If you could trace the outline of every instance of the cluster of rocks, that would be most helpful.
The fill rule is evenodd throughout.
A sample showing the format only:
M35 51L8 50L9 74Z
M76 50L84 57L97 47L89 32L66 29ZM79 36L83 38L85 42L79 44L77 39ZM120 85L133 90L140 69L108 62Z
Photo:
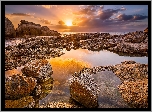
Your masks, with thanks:
M46 26L41 26L40 24L36 24L32 22L30 22L23 20L19 21L21 22L15 30L13 23L12 25L12 23L9 19L5 17L5 35L6 39L10 39L16 37L24 37L39 36L57 36L61 34L56 31L52 30L51 30Z
M132 107L137 108L148 108L148 64L140 64L133 61L124 61L126 62L122 62L122 64L115 65L114 73L122 80L122 84L118 87L122 96L126 102L128 102Z
M24 66L26 63L32 61L30 60L41 59L50 59L52 57L58 57L64 54L62 51L63 48L59 48L55 46L54 45L53 40L50 40L52 39L48 37L48 38L39 37L37 38L29 38L24 40L24 42L17 44L19 45L13 46L9 46L5 47L5 71L8 70L10 70L17 67Z
M53 85L53 79L51 76L53 73L52 68L48 61L46 60L36 60L26 64L24 68L22 68L22 74L15 74L11 76L5 77L5 97L6 101L5 106L7 108L18 108L22 105L18 106L20 101L21 102L24 99L28 99L27 100L27 101L25 100L25 103L23 103L22 108L28 107L26 108L31 108L35 107L36 103L38 106L38 100L43 98L48 94L49 94L52 89ZM12 104L15 103L15 105Z
M70 86L70 92L71 96L73 99L86 107L91 108L97 106L92 104L97 104L97 96L94 92L100 91L99 90L99 88L94 86L96 88L91 89L89 88L92 88L92 83L95 83L90 81L94 80L88 78L92 75L89 74L96 74L99 72L104 71L106 70L111 71L118 77L119 77L122 82L118 87L119 91L121 94L123 99L133 108L148 108L148 66L147 64L143 64L137 63L134 61L125 61L120 64L107 66L99 66L91 68L85 68L81 71L80 72L76 72L70 80L71 81ZM88 95L93 94L94 94L94 98L92 95L91 97ZM87 94L84 92L88 91Z
M36 24L32 22L24 21L26 20L21 20L21 22L16 30L16 31L12 28L14 27L11 22L11 21L6 18L5 19L5 32L6 36L14 34L14 30L15 32L16 37L26 37L31 38L29 37L34 36L35 39L35 42L37 38L35 36L52 36L50 40L43 42L45 41L41 40L46 46L60 48L65 48L69 51L72 49L77 49L79 48L86 49L94 51L100 51L101 49L105 49L109 50L113 52L120 53L133 54L137 54L143 56L147 56L148 54L148 28L143 31L138 31L130 33L130 32L126 34L122 35L111 35L108 33L81 33L66 35L62 35L65 37L63 37L57 32L53 30L48 30L50 29L46 26L41 26L40 24ZM36 43L37 45L37 41L33 46L33 48ZM30 38L29 41L31 41ZM38 46L40 47L38 43ZM53 42L54 44L51 43ZM48 44L45 43L50 43Z
M91 50L94 51L100 51L102 49L106 49L116 53L119 52L133 54L140 54L144 56L147 56L148 54L148 34L145 33L141 31L135 31L137 32L128 33L124 35L107 35L103 34L102 36L102 34L98 37L90 38L92 39L81 40L80 43L80 48L85 49Z

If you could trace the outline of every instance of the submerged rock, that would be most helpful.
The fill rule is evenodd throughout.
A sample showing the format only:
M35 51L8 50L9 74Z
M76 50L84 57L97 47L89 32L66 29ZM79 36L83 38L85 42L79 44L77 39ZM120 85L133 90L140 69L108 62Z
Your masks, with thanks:
M78 74L80 73L73 75L73 76L70 80L71 84L70 85L70 90L71 98L72 98L76 101L78 102L84 106L88 108L94 108L98 107L97 94L98 96L98 88L96 83L95 83L93 78L91 78L91 74L89 72L83 71L85 72Z
M22 74L29 77L33 77L36 78L38 82L43 82L49 79L53 73L52 68L49 62L46 60L40 59L42 60L32 60L31 62L27 63L25 67L21 69L23 70L20 70L24 73Z
M18 75L8 76L10 77L5 77L5 99L11 100L18 99L25 96L28 96L32 91L35 87L37 83L35 82L37 82L35 78L29 77L21 76L17 74Z
M17 100L5 100L5 108L33 108L35 104L35 102L32 96L25 96L27 97L23 97Z

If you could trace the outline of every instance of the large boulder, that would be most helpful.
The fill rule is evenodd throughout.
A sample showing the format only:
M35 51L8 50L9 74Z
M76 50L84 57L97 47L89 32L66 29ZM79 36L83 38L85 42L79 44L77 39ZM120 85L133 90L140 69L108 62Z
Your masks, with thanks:
M32 77L36 78L38 82L44 82L50 78L53 73L52 68L50 64L47 60L42 59L38 60L33 60L25 65L25 67L20 70L24 73L22 74L28 77Z
M27 96L33 91L37 83L35 82L37 82L35 78L29 77L21 76L17 74L18 75L8 76L10 77L5 77L5 99L11 100L18 99L22 97Z
M91 74L88 72L84 71L83 73L78 73L74 74L72 78L70 80L71 84L70 82L70 92L72 99L73 99L78 102L84 106L88 108L94 108L98 107L98 99L97 101L98 96L97 96L99 91L98 90L97 84L95 83L93 78L91 78Z
M56 31L53 31L53 32L52 34L52 29L51 31L47 26L42 26L42 28L40 24L36 24L32 22L24 21L26 20L21 20L19 26L18 24L18 28L16 30L16 36L18 37L22 37L37 36L49 36L54 35L54 33L56 34L60 34Z
M7 18L5 16L5 36L6 38L10 38L15 37L15 30L14 26L11 21Z

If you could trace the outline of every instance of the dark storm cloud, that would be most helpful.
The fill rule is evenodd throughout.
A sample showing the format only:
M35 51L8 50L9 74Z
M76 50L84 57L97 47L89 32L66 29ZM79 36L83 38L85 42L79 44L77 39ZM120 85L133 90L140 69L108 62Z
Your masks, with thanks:
M103 20L104 20L108 19L116 13L120 12L118 11L123 11L125 9L115 9L117 10L112 9L108 9L103 11L102 11L100 15L100 19Z
M128 15L122 14L117 17L119 21L120 19L121 21L124 20L124 21L131 20L142 20L148 18L148 16L138 15Z
M62 25L66 24L62 21L57 22L61 25Z
M142 20L148 18L148 16L139 15L135 15L134 18L134 20Z

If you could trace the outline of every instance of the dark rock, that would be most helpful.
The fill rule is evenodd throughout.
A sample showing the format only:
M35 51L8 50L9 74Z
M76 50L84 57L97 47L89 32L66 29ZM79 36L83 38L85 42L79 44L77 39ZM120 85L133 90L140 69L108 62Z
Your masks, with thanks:
M25 96L29 95L35 87L37 83L35 82L37 82L35 78L22 76L17 75L13 75L13 76L6 77L5 80L5 99L11 100L18 99Z
M15 30L14 26L11 21L7 18L5 16L5 38L11 38L15 37Z
M18 28L16 30L16 36L18 37L22 37L37 36L47 36L56 35L60 35L57 31L51 30L46 26L42 26L42 28L40 24L36 24L32 22L24 21L26 20L22 20L19 22L21 22L18 26Z

